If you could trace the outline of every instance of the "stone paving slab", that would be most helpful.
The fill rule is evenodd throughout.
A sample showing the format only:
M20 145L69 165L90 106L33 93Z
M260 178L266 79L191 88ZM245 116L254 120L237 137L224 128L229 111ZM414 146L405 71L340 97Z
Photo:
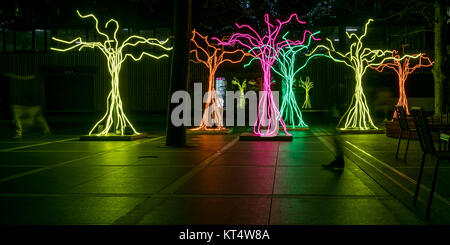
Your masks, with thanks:
M226 151L229 152L253 152L257 151L258 152L262 151L265 152L269 151L276 152L278 151L278 146L279 142L275 142L267 141L268 142L261 141L257 141L255 142L239 142L239 144L236 144L231 147Z
M348 170L344 170L342 173L334 171L326 170L322 168L305 168L285 167L277 168L277 174L274 189L274 194L285 194L308 195L321 195L325 196L334 195L373 195L369 188Z
M126 214L126 212L143 200L143 198L127 197L118 197L74 196L70 197L64 196L18 196L16 197L0 197L0 224L5 225L23 224L32 225L68 225L72 224L85 225L102 225L110 224L119 217Z
M0 166L0 179L6 177L13 175L14 175L37 169L40 166L28 166L12 167L8 167Z
M130 166L128 167L124 167L88 182L78 185L65 191L65 193L90 193L129 194L151 194L156 193L182 175L187 172L190 168L182 167L164 167Z
M438 184L436 187L436 192L440 194L442 196L447 197L450 201L450 179L446 178L446 176L450 176L450 168L448 167L441 167L439 168L438 177ZM428 168L424 168L424 170L422 178L422 183L426 186L431 186L433 176L434 172L434 167L426 167ZM418 177L419 169L417 168L402 168L398 167L395 169L397 169L411 178L415 179Z
M276 225L361 225L377 225L424 224L411 213L405 210L397 201L389 200L394 203L395 209L402 213L395 215L390 208L383 205L383 201L371 198L278 198L274 198L271 214L271 224Z
M320 152L325 150L328 151L323 145L321 142L303 142L299 144L298 143L290 144L286 144L285 142L281 142L279 146L279 151L282 152L312 152L311 155L315 152ZM309 153L304 153L307 154Z
M32 174L5 182L0 184L0 193L62 193L64 190L83 183L89 181L117 170L117 168L105 167L86 167L82 168L66 167L57 167Z
M212 197L185 196L181 197L175 196L168 199L149 213L144 216L139 224L170 225L176 224L187 225L195 224L198 225L205 224L209 225L213 224L218 225L267 225L270 209L270 205L271 201L269 197L255 197L211 196Z
M50 165L70 160L83 157L91 155L87 152L56 152L58 153L53 152L49 153L50 152L40 152L16 151L14 152L0 152L0 165ZM51 157L48 156L51 154Z
M45 145L32 147L26 149L26 151L43 152L43 151L52 152L65 152L63 151L70 152L88 152L92 153L93 152L108 151L127 146L131 143L129 142L108 142L76 141L67 141L69 142L64 142Z
M241 166L251 165L256 166L275 166L277 159L277 152L273 151L255 151L253 152L248 152L244 158L242 154L235 152L226 152L221 155L220 158L216 159L211 165Z
M268 167L232 167L217 166L213 167L207 167L200 172L179 189L176 193L189 194L245 194L249 195L258 194L271 194L273 185L274 168Z
M31 143L21 142L1 142L0 140L0 150L3 149L13 148L23 146L25 146Z
M8 161L0 162L1 167L13 174L11 163L23 167L29 166L31 172L0 182L0 201L2 208L1 222L5 224L186 224L420 224L420 219L394 199L354 164L349 161L342 174L322 169L320 165L332 161L334 154L312 131L293 132L293 142L245 142L237 141L236 135L193 135L188 137L188 147L164 147L164 138L149 139L133 142L69 142L52 143L9 152L0 152L0 157L7 157Z
M277 161L278 165L301 166L319 166L322 164L327 164L334 159L334 155L329 151L323 150L324 151L306 152L295 152L293 155L293 152L278 152Z
M432 174L434 173L435 160L428 155L426 159L421 190L419 194L419 206L415 208L412 204L413 197L423 152L417 140L411 140L406 161L404 159L404 152L406 144L406 140L402 140L399 155L399 159L395 159L395 155L398 139L387 137L384 135L351 135L341 137L348 149L354 152L354 154L365 157L367 162L362 162L361 167L370 175L374 178L399 199L404 204L410 208L415 209L419 216L424 216L424 208L428 199L428 191L431 185ZM448 179L450 172L448 162L443 161L440 166L432 208L431 223L442 224L447 224L450 220L450 210L449 205L450 187Z

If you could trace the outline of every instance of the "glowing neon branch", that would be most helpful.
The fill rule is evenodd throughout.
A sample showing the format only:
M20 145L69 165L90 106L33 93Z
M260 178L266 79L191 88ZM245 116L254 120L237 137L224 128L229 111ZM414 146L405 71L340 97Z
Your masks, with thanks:
M271 70L273 65L278 58L280 50L287 46L291 46L302 45L305 41L307 34L313 35L308 29L303 34L303 40L292 41L288 39L278 40L281 28L293 19L302 25L307 23L299 20L297 14L292 14L285 22L278 19L272 24L269 20L269 15L265 13L264 18L267 27L267 31L266 35L262 36L249 25L242 25L236 24L237 28L243 32L233 34L228 41L221 41L215 38L221 45L231 45L238 44L248 48L255 58L259 59L263 74L263 78L262 95L259 100L258 105L258 118L255 123L253 133L258 136L274 136L278 134L279 126L280 122L286 135L291 135L286 131L286 126L277 107L272 94L271 86ZM267 127L263 130L261 127ZM317 40L314 36L313 39Z
M319 45L308 55L312 55L321 48L325 49L328 54L334 61L343 63L354 70L355 80L356 84L354 93L348 109L338 123L337 128L348 129L360 129L364 130L373 129L377 129L371 118L365 95L364 95L362 83L362 79L368 67L372 66L376 66L383 63L387 60L393 60L393 57L386 57L387 53L391 55L392 51L386 50L372 50L368 48L364 48L362 41L367 33L367 25L374 20L370 18L365 25L364 32L359 38L355 33L350 34L346 32L347 36L350 41L355 40L350 45L348 52L344 54L340 52L336 51L331 40L327 38L328 42L330 43L330 47L323 45Z
M300 127L309 127L303 120L301 110L298 105L296 99L293 89L295 81L295 77L301 70L305 68L311 59L317 56L327 56L323 54L315 54L310 56L299 65L299 55L308 49L314 36L321 32L316 32L309 36L308 44L297 45L293 46L289 45L279 51L278 65L271 67L273 71L282 77L282 102L280 112L281 116L285 119L286 123L293 128ZM282 37L284 38L289 33L287 33ZM320 40L319 38L314 40Z
M123 110L119 89L119 75L122 63L128 58L138 62L144 55L157 59L169 56L167 54L157 55L151 54L147 52L142 52L138 57L130 53L123 55L125 47L133 47L142 44L146 44L150 46L156 47L169 52L173 48L168 48L164 46L169 39L163 41L153 38L146 38L134 35L130 36L120 44L116 35L119 29L119 25L116 20L111 19L104 25L106 30L111 23L115 26L112 37L104 32L100 31L97 18L92 14L82 15L77 11L78 15L82 18L87 18L92 17L95 21L95 26L97 33L104 37L105 41L103 43L99 42L88 42L84 41L79 37L71 41L62 40L54 37L52 39L56 41L70 46L64 49L56 48L51 47L51 50L65 52L74 49L82 50L84 48L97 48L107 57L108 70L111 76L111 90L108 95L107 100L107 110L103 117L98 121L90 131L89 134L90 136L100 123L105 122L106 125L102 131L95 135L102 136L107 136L111 129L114 129L114 133L124 135L125 127L129 126L133 131L134 134L139 134L134 128L128 119Z
M246 86L247 81L245 79L241 84L239 81L235 76L232 81L232 84L237 86L240 92L239 103L239 108L243 109L244 107L245 109L245 97L244 97Z
M303 81L301 77L300 80L300 87L304 88L305 90L305 100L302 106L302 108L306 109L310 109L311 108L311 104L309 94L310 89L314 88L313 87L313 82L310 82L310 77L306 77L306 81Z
M251 89L256 90L254 91L258 90L258 91L262 90L263 84L263 79L260 77L258 77L255 82L255 80L251 80L247 83L251 85Z
M407 45L402 45L403 53L403 62L401 62L402 59L396 50L393 50L392 56L395 58L392 62L388 62L381 64L377 67L371 67L379 72L383 72L384 68L388 68L393 69L396 73L398 77L399 94L399 98L397 104L404 107L408 116L409 114L408 103L406 94L405 89L405 84L408 76L412 73L418 68L425 67L431 67L434 63L427 57L426 57L424 53L409 55L405 55L404 47ZM410 67L410 59L418 59L418 64L414 65L415 66ZM394 119L397 115L394 112Z
M208 90L208 96L200 126L191 130L219 130L223 129L223 122L222 113L219 109L219 107L216 103L217 98L217 94L215 90L215 73L220 65L226 62L234 64L242 62L246 56L250 56L252 55L240 49L235 49L232 51L226 51L224 46L219 46L215 44L211 44L208 40L208 37L200 34L194 29L191 41L196 46L189 52L194 54L194 59L190 61L204 64L209 69ZM216 128L212 128L215 124Z

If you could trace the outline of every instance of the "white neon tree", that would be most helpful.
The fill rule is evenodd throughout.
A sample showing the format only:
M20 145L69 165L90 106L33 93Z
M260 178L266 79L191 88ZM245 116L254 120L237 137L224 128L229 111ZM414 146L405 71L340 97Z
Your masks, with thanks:
M89 136L96 129L99 124L105 121L105 125L104 130L95 135L102 136L107 136L114 125L114 133L120 132L119 135L124 135L124 129L128 126L132 129L134 134L139 134L128 119L123 110L119 89L119 75L122 64L129 58L135 61L139 61L144 56L148 56L157 59L169 56L167 54L155 55L142 51L138 57L130 53L123 54L125 48L136 46L140 44L146 44L155 47L160 48L165 51L169 51L173 48L168 48L163 46L168 42L169 38L163 41L153 38L146 38L134 35L127 38L120 44L117 38L117 33L119 29L119 24L115 19L110 19L104 26L105 31L112 22L115 26L111 39L110 34L100 31L98 19L93 14L83 15L77 10L78 15L82 18L87 18L92 17L95 21L95 26L96 30L105 40L103 43L99 42L89 42L83 41L81 37L76 38L70 41L63 40L53 37L52 39L61 43L71 45L70 47L63 49L51 47L51 50L65 52L77 48L79 52L84 48L98 48L106 57L108 66L108 70L111 76L111 90L108 95L107 100L107 109L104 115L94 126L90 131Z
M337 62L342 62L346 65L354 70L356 86L355 87L355 91L348 109L340 120L337 127L343 126L342 129L360 129L364 130L371 129L377 129L371 118L365 95L363 91L362 79L368 67L380 65L385 61L395 59L392 57L386 57L387 55L391 55L393 51L387 50L372 50L368 48L364 48L362 41L367 33L367 27L369 23L373 21L373 19L369 19L365 25L364 32L359 38L355 33L350 34L346 32L347 36L349 40L356 39L351 44L348 52L344 54L336 51L331 40L327 38L328 42L330 43L330 47L323 45L319 45L308 55L312 55L320 48L324 48L332 59ZM343 125L341 123L345 121Z

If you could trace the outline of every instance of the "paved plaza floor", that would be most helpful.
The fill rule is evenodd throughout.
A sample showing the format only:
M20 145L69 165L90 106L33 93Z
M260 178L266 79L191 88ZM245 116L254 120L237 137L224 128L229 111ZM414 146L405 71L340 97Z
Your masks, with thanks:
M436 164L436 160L429 155L426 158L419 195L419 203L418 207L413 206L412 202L419 174L420 165L423 153L418 140L411 140L406 160L404 156L406 145L406 138L401 141L398 159L395 158L395 152L397 147L398 139L387 137L383 134L374 134L372 135L343 135L341 138L344 147L345 155L358 165L358 167L370 176L387 191L398 199L407 207L413 210L421 217L425 214L425 208L428 201L432 179ZM450 166L448 161L441 161L438 173L437 183L432 204L431 224L450 224Z
M310 131L294 131L294 140L290 142L280 142L238 141L238 134L224 135L188 135L188 148L164 147L165 137L161 134L152 134L146 139L128 142L98 142L80 141L74 136L58 136L34 137L17 140L1 140L0 145L0 224L114 224L123 225L146 224L209 224L260 225L275 224L304 225L418 225L434 223L446 223L447 219L433 219L440 214L433 213L431 222L424 220L420 209L408 206L407 197L402 199L386 182L381 181L363 165L374 161L370 156L390 161L383 158L392 155L395 150L391 145L395 142L383 135L369 136L359 135L343 136L346 158L345 171L335 171L324 169L320 165L329 163L334 157L329 131L317 128ZM407 169L404 174L414 176L414 167L420 152L413 142L407 164L399 161L392 167ZM448 179L441 178L437 191L439 198L448 199ZM371 156L359 152L352 144ZM442 202L435 204L440 211ZM382 141L387 143L375 145ZM355 157L352 152L362 158Z

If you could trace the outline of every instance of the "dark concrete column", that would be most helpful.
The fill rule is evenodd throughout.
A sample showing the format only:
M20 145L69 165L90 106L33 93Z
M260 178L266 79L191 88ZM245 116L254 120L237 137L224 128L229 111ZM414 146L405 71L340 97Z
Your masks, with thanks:
M183 126L177 127L172 124L171 119L172 110L178 105L170 103L170 98L175 91L182 90L187 91L187 87L189 76L189 43L191 32L191 0L174 0L174 32L173 52L171 66L170 85L168 103L166 146L182 146L186 145L186 128Z

